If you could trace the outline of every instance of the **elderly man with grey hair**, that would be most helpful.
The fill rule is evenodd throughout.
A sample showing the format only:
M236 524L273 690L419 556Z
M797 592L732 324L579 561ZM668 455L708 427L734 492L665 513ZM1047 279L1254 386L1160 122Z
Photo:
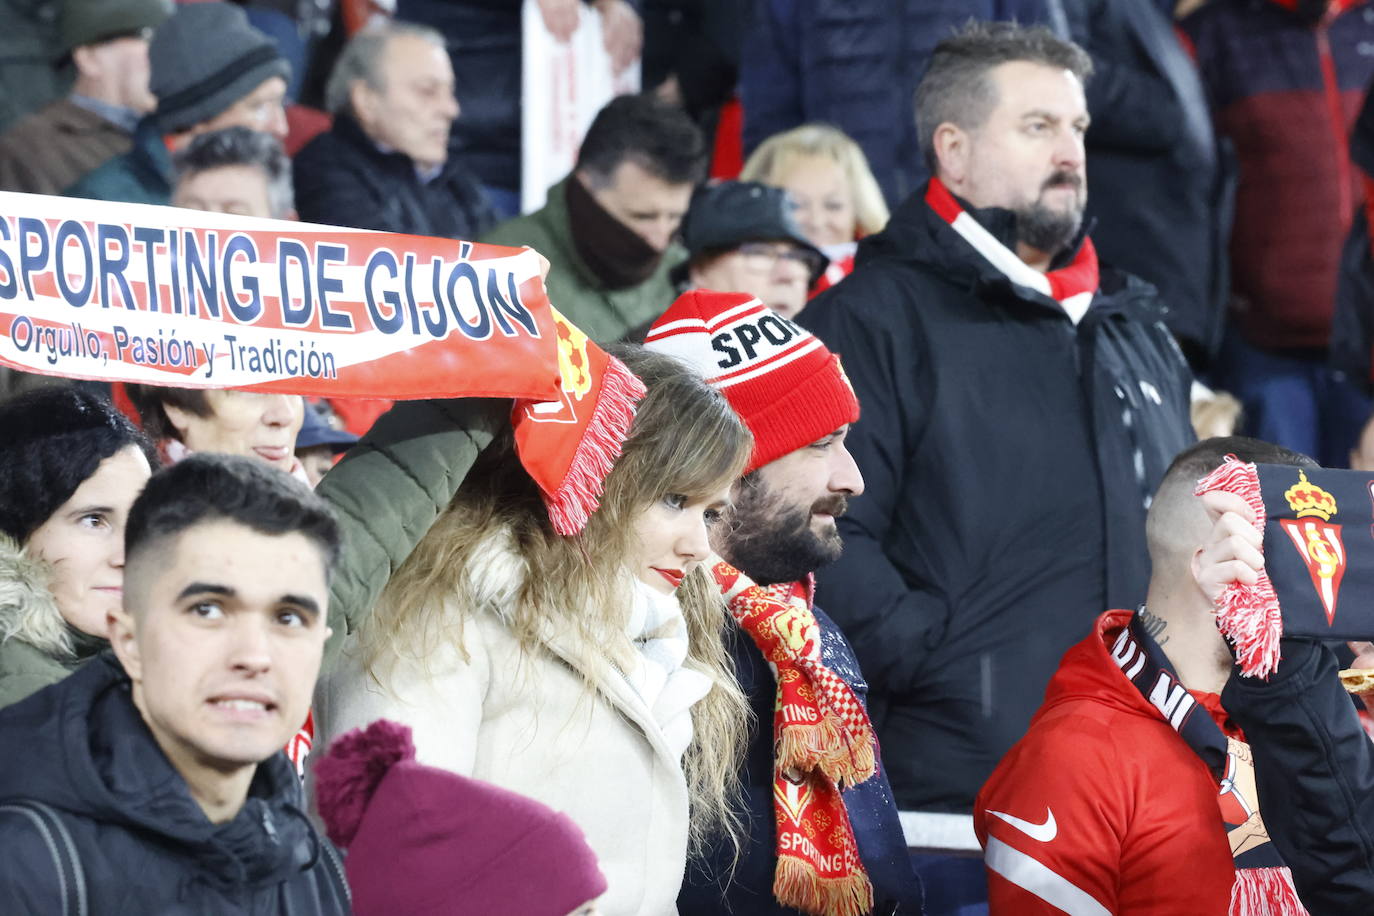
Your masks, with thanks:
M277 219L294 219L296 215L293 199L291 165L279 142L270 135L240 126L198 135L188 146L174 154L173 163L175 178L172 205L189 209Z
M394 22L371 26L353 37L338 59L326 89L326 104L335 121L332 129L316 138L297 155L294 186L300 218L309 222L471 240L493 225L493 212L469 170L455 158L450 147L450 130L459 113L452 69L441 35L430 28Z

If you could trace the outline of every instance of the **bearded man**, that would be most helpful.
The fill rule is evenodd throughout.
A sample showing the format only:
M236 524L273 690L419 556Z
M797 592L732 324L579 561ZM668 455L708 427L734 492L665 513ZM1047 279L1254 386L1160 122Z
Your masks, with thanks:
M852 276L809 303L799 320L842 356L865 414L847 441L867 484L867 493L838 524L845 553L817 575L827 609L849 637L871 687L870 704L900 807L968 813L978 789L1026 727L1064 650L1080 639L1101 607L1133 607L1148 585L1145 510L1172 457L1193 441L1188 414L1191 374L1164 325L1158 293L1140 280L1101 267L1081 219L1086 199L1084 136L1090 120L1082 87L1092 67L1086 52L1046 31L1001 23L973 23L939 44L915 96L918 132L933 178L895 212L886 230L862 240Z
M740 783L748 823L740 854L721 836L690 862L677 905L682 916L730 913L755 916L922 913L922 891L911 867L896 809L864 703L867 686L842 632L814 603L813 571L840 556L843 544L835 525L851 499L863 493L865 483L846 447L846 438L859 416L859 404L839 362L818 339L753 296L696 289L683 294L650 329L644 346L685 360L723 393L754 436L754 449L744 477L732 488L733 513L711 531L711 545L718 556L709 565L735 620L726 637L734 670L754 712Z

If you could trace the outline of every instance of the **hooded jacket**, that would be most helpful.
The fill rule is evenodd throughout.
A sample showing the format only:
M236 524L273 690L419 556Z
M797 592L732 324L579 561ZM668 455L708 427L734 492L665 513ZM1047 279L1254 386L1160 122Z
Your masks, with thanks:
M818 597L847 636L870 684L869 703L898 802L902 807L964 812L999 758L1023 732L1061 655L1088 627L1096 608L1135 604L1145 594L1149 568L1144 538L1145 506L1174 455L1194 440L1188 415L1191 374L1167 330L1152 286L1105 270L1091 307L1076 326L1056 301L1012 281L978 253L916 194L899 208L884 231L861 241L855 273L811 302L799 319L841 357L864 411L846 442L865 478L866 491L837 522L846 546L842 558L818 572ZM1015 237L1014 216L1006 210L965 211L1005 244Z
M129 681L115 657L106 653L65 679L0 713L0 848L7 850L0 867L0 897L8 914L52 914L60 911L61 887L52 852L33 822L10 803L35 800L54 810L74 842L84 872L90 916L194 913L203 916L346 914L349 909L339 856L306 820L299 780L280 752L258 766L246 803L234 819L218 826L208 820L158 746L132 701Z
M1235 873L1229 842L1220 818L1217 783L1204 762L1122 672L1108 651L1133 612L1111 611L1099 617L1091 635L1067 652L1026 735L1012 748L978 795L973 821L988 864L990 912L1028 916L1073 913L1110 913L1119 916L1227 916ZM1225 731L1228 725L1216 694L1192 693Z
M11 539L0 535L0 710L65 677L90 655L82 653L61 656L36 644L41 641L35 620L61 621L61 615L48 585L48 577L44 565L31 557Z
M1239 329L1252 344L1267 349L1325 348L1329 341L1342 243L1364 195L1348 155L1347 138L1374 72L1374 3L1357 0L1212 0L1183 21L1182 27L1194 47L1200 73L1209 96L1218 134L1234 142L1239 168L1231 239L1231 309Z

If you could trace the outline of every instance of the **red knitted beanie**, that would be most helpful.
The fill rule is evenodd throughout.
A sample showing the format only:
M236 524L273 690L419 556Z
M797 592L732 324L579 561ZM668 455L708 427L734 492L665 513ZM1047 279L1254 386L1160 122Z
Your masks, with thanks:
M693 290L681 295L651 328L644 343L651 350L680 358L701 372L707 382L721 390L754 436L755 447L746 472L752 471L858 420L860 405L836 355L807 330L768 309L757 299L746 294Z

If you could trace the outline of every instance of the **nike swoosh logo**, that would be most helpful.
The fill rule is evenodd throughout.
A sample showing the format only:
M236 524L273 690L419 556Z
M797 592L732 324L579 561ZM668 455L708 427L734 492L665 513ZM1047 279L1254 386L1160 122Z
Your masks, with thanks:
M1038 824L1001 812L987 809L986 813L999 818L1039 842L1051 842L1057 835L1057 825L1052 811L1047 807L1047 817L1043 823Z

